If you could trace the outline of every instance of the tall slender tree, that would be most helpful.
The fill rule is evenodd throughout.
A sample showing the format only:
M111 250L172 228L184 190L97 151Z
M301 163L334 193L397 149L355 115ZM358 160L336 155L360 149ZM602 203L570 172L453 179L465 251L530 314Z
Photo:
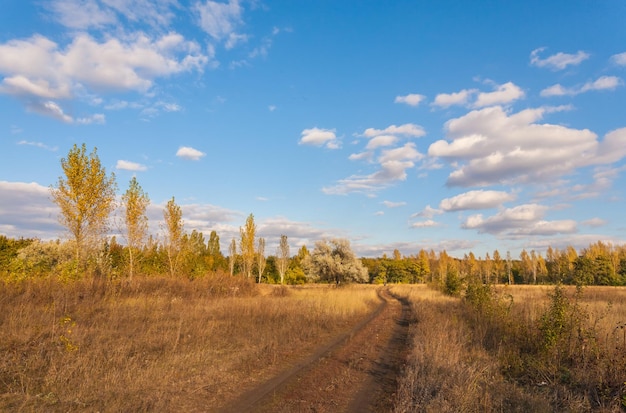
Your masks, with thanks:
M280 276L280 280L281 284L285 284L284 283L285 274L288 268L290 255L290 249L287 237L286 235L281 235L280 242L277 251L277 269Z
M258 239L257 256L257 261L258 279L258 283L261 283L262 277L264 271L266 266L265 247L265 239L261 237Z
M171 276L175 276L180 255L183 249L184 225L182 218L182 209L175 203L175 199L173 196L167 203L163 213L164 217L165 243L168 259L169 268Z
M61 159L61 164L64 176L59 177L56 187L50 187L52 199L59 207L61 212L59 218L60 223L68 229L74 244L76 261L82 267L88 252L93 251L103 239L109 228L109 217L115 206L115 193L117 188L114 174L107 176L105 168L101 164L96 148L87 156L85 143L80 148L75 144L66 157Z
M229 247L229 267L230 275L232 276L234 275L234 271L237 253L237 246L236 239L234 238L233 237Z
M132 279L134 272L134 262L135 254L142 246L147 235L148 227L148 219L146 213L147 208L150 202L148 195L143 190L137 181L135 176L133 177L126 192L122 196L122 201L124 209L125 237L127 242L129 257L129 278Z
M255 248L256 226L253 214L250 214L247 219L244 227L240 227L240 249L242 258L243 270L244 273L248 278L252 276L252 270L255 258Z

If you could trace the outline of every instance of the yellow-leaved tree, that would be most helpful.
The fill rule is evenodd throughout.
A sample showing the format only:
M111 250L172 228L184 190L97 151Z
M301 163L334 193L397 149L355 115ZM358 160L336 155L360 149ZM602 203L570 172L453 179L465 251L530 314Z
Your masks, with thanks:
M240 227L240 248L242 259L243 271L247 278L251 277L255 258L255 248L256 226L253 214L250 214L247 219L244 227Z
M124 218L125 228L124 235L127 242L129 257L129 278L132 279L134 272L134 259L138 250L142 247L148 232L148 219L146 213L147 208L150 202L149 198L137 181L135 176L130 181L127 191L122 196L122 201L124 209Z
M59 177L56 187L50 186L51 198L59 207L61 212L59 216L60 223L68 229L74 244L74 251L76 262L79 270L84 270L88 255L96 251L109 229L109 217L115 206L115 195L117 187L114 173L108 176L97 155L97 147L88 156L84 142L80 148L75 144L66 157L61 159L61 164L64 176Z
M184 243L184 224L182 218L182 209L175 202L174 196L167 203L163 213L164 214L165 236L165 246L167 251L169 267L171 277L175 276L178 269L180 257L183 251Z

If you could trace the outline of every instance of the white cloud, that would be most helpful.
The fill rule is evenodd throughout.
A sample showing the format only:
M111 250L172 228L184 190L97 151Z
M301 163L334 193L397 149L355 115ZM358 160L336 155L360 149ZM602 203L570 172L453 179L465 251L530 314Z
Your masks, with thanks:
M626 66L626 52L624 52L622 53L613 55L611 58L612 61L616 64L622 66Z
M462 227L466 229L473 229L477 230L481 233L502 234L515 237L517 236L542 235L542 236L566 233L568 234L577 232L576 222L572 220L567 220L547 221L543 219L548 207L536 204L525 204L508 209L503 210L492 216L485 219L482 214L479 214L468 217Z
M47 5L48 9L52 12L52 16L60 23L68 28L77 29L99 28L117 23L117 18L113 10L104 7L95 0L57 0L51 2Z
M435 209L433 208L429 205L427 205L423 210L417 213L411 215L411 218L420 217L431 219L436 215L439 215L443 213L443 211L439 209Z
M487 106L506 104L524 97L525 94L522 89L511 82L506 83L498 86L495 92L483 92L479 93L476 100L473 105L474 107L479 108Z
M352 192L356 192L371 193L383 189L392 185L396 182L406 180L407 176L406 171L414 167L414 161L421 159L424 155L416 151L414 143L410 142L401 147L382 151L381 155L376 159L380 166L380 170L368 175L353 175L349 177L338 181L337 185L330 187L325 187L321 190L327 194L346 194Z
M56 146L51 147L51 146L45 144L40 142L34 142L22 140L16 143L19 145L24 145L37 147L43 149L54 152L58 150L58 147Z
M394 202L385 200L381 203L384 205L388 208L396 208L401 207L406 205L406 202Z
M49 188L34 182L33 183L0 181L0 191L3 195L0 199L0 218L1 232L6 236L15 238L26 237L35 237L45 240L55 239L60 236L63 230L59 224L57 218L60 212L56 206L50 199Z
M624 84L621 78L614 76L603 76L593 81L588 82L582 85L566 88L559 84L554 85L542 90L539 94L544 97L557 96L573 96L590 91L613 90Z
M415 222L410 225L411 228L421 228L434 227L439 225L438 223L433 220L429 219L430 220Z
M116 169L120 170L137 171L143 171L148 170L146 166L141 164L129 161L123 160L118 160L116 164Z
M394 101L394 103L403 103L412 106L418 106L420 102L427 98L423 95L417 94L407 94L409 95L401 96L397 96Z
M231 0L226 3L216 2L208 0L196 3L195 10L199 16L199 24L202 29L212 37L217 40L221 40L235 34L237 28L242 22L241 16L243 11L238 0Z
M443 210L449 212L453 211L470 210L494 208L500 206L504 203L515 199L515 195L500 191L486 190L476 190L463 193L453 197L444 199L441 201L439 207Z
M584 221L581 224L592 227L601 227L607 224L607 221L603 219L598 217L594 217L594 218Z
M574 66L578 65L591 56L583 51L579 51L575 54L571 54L559 52L544 59L539 58L539 54L547 48L539 48L532 51L530 55L530 64L539 67L546 67L555 70L562 70L571 65Z
M129 22L147 24L154 26L167 26L175 15L170 8L179 6L177 0L52 0L46 6L55 20L66 27L73 29L102 29L108 26L120 25L120 16Z
M545 123L536 123L547 113L558 110L566 110L566 107L528 109L510 114L497 106L473 111L459 118L450 120L446 125L448 140L439 140L430 145L428 152L430 156L449 161L454 170L450 174L447 181L447 186L482 186L506 183L542 182L551 181L573 172L579 167L610 164L626 157L626 128L618 129L607 134L603 140L599 141L597 135L586 129L581 130Z
M371 139L366 146L366 149L375 149L381 147L391 146L397 142L398 138L392 135L380 135Z
M470 97L478 91L475 89L465 89L458 92L449 94L441 93L436 96L432 106L437 106L443 108L447 108L453 105L466 105Z
M410 137L421 137L425 135L425 131L421 126L410 123L397 126L393 125L381 130L382 129L369 128L364 131L363 136L370 138L375 137L381 135L398 135Z
M196 161L207 155L205 153L191 147L182 146L178 150L176 154L176 156L177 156L184 159L192 160Z
M106 123L106 119L104 114L94 114L87 117L84 117L75 119L76 124L102 124Z
M0 86L0 93L10 94L19 97L28 102L31 110L49 115L66 122L70 122L69 118L53 100L73 98L79 96L91 96L90 101L94 99L89 90L100 92L127 91L148 92L158 78L195 70L201 71L210 58L200 52L200 47L194 42L187 41L178 33L169 33L153 40L140 32L121 39L109 37L103 43L84 33L75 34L68 46L63 47L39 34L25 40L12 40L0 45L0 75L4 76ZM100 121L97 117L91 121Z
M323 129L315 127L308 129L304 129L301 133L301 138L299 144L305 145L324 146L324 145L329 149L337 149L339 146L337 138L335 129Z

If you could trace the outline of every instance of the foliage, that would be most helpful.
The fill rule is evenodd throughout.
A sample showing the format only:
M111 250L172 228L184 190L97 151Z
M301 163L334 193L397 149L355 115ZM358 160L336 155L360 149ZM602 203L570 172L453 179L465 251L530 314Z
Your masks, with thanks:
M133 277L135 267L134 263L137 250L143 245L148 231L148 219L146 213L147 208L150 202L148 195L143 190L137 181L135 176L130 181L127 191L122 196L122 203L124 210L125 236L128 245L129 265L129 279Z
M240 252L242 259L243 267L243 271L247 278L251 278L255 256L255 244L256 230L257 228L255 223L253 214L250 214L247 219L244 227L240 227Z
M183 249L184 224L182 220L182 210L175 202L174 196L167 203L163 212L165 236L165 245L167 253L170 275L175 277L179 262L179 258Z
M287 236L283 234L281 236L279 245L277 249L277 254L276 267L280 276L280 283L284 285L285 278L285 274L288 268L290 255L290 249L288 241Z
M333 239L329 242L324 240L316 242L313 253L305 259L305 268L308 269L308 278L313 281L332 282L338 285L344 282L368 282L368 271L356 257L350 247L349 241L345 239Z
M50 187L52 199L58 206L61 212L59 219L60 223L67 228L74 242L76 261L83 266L86 262L87 252L95 250L109 228L108 223L109 217L114 208L116 186L114 173L107 177L105 168L101 164L96 148L87 156L85 143L80 148L75 144L66 157L60 160L64 175L59 178L56 187Z

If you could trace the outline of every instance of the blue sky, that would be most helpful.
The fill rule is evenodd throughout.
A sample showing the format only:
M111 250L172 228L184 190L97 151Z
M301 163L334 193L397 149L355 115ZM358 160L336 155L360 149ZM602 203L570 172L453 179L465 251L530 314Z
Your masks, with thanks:
M217 231L224 251L251 212L272 254L281 234L287 235L293 250L323 238L346 237L360 256L380 256L398 249L405 255L415 254L422 248L460 256L471 251L480 256L497 250L517 256L522 249L545 253L546 246L583 248L597 241L626 244L624 214L626 182L626 4L622 1L391 1L326 1L88 0L3 0L0 15L0 233L13 237L61 238L65 235L47 191L61 176L60 161L74 144L95 148L107 171L115 173L121 195L134 175L152 200L149 215L152 231L158 236L163 207L172 196L182 208L186 230Z

